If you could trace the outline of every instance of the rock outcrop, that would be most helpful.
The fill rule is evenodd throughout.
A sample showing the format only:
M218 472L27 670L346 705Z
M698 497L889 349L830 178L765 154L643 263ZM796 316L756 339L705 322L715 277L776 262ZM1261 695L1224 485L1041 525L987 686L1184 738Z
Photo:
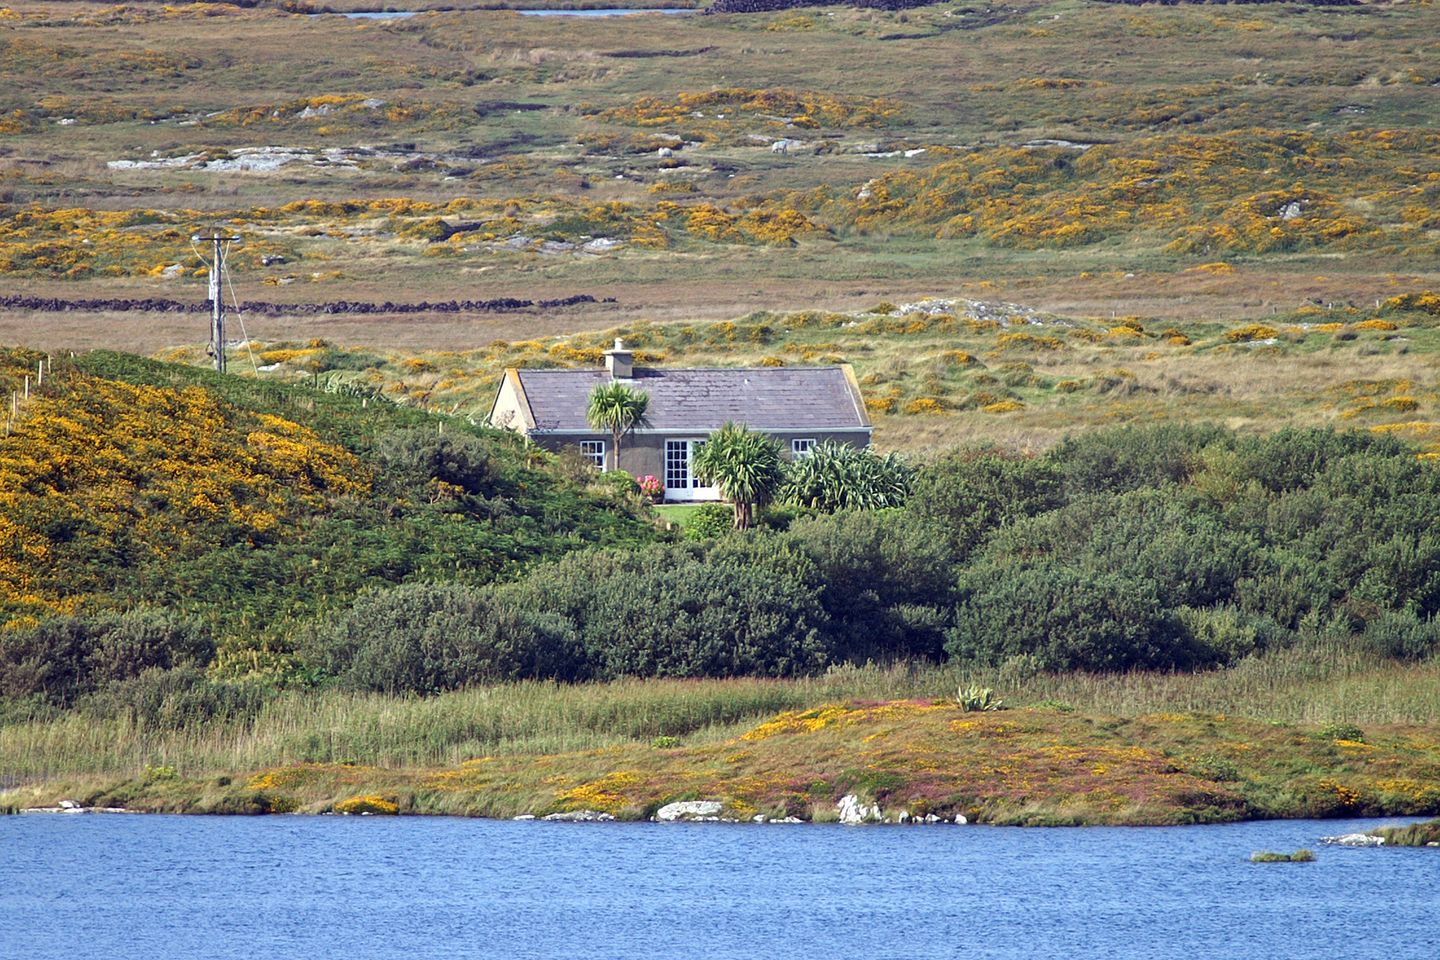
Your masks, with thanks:
M718 801L700 800L702 801L679 801L664 805L655 813L655 820L662 822L672 822L684 820L717 819L724 805Z
M881 822L882 814L878 804L867 806L854 795L850 794L843 797L837 802L837 809L840 823L848 825L862 824L868 822Z

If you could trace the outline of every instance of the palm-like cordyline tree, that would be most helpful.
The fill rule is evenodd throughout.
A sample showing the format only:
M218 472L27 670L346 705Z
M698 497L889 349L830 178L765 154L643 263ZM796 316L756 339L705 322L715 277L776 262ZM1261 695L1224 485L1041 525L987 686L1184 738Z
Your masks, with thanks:
M747 529L753 521L753 509L769 501L785 477L778 443L770 437L735 423L727 423L708 438L693 456L691 467L697 479L702 483L719 487L722 496L733 504L736 529Z
M588 423L597 430L609 430L613 439L613 458L612 469L619 469L621 436L645 421L650 396L644 391L616 382L598 384L590 393L586 415Z

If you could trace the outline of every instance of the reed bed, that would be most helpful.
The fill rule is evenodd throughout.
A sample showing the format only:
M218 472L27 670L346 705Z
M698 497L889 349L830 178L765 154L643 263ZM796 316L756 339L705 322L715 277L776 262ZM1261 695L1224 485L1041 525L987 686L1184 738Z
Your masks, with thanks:
M186 775L236 772L299 762L353 763L395 768L452 766L474 757L596 751L668 737L692 745L723 741L783 710L805 709L836 701L952 697L959 686L991 686L1011 707L1059 706L1087 714L1128 717L1157 713L1206 713L1305 725L1430 724L1440 720L1440 661L1403 665L1332 645L1309 645L1250 658L1228 669L1200 673L1048 674L1022 677L1013 669L978 671L910 664L835 668L817 677L785 681L755 679L622 681L593 684L522 683L480 687L432 697L390 697L333 690L280 692L253 717L223 718L178 729L149 728L129 718L100 719L78 712L15 721L0 727L0 784L83 775L138 775L152 768L173 768Z

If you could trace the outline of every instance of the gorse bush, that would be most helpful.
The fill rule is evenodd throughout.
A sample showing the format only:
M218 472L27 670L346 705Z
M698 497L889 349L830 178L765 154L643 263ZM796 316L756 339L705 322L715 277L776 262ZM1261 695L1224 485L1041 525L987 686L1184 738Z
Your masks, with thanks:
M476 428L391 404L234 377L117 354L96 353L58 364L12 434L0 439L0 626L22 627L48 615L157 602L217 625L221 640L281 648L300 625L369 587L418 580L457 579L477 583L515 576L530 564L588 545L650 542L657 533L639 514L641 507L594 490L508 432ZM34 368L35 355L0 350L0 380Z

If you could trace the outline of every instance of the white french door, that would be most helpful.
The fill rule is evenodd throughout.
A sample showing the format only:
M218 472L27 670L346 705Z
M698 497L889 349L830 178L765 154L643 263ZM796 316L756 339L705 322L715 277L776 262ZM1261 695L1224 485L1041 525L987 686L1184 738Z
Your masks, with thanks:
M665 496L666 500L687 501L718 500L719 496L718 488L701 486L694 476L691 464L695 454L705 441L701 439L667 440L664 447L664 472Z

